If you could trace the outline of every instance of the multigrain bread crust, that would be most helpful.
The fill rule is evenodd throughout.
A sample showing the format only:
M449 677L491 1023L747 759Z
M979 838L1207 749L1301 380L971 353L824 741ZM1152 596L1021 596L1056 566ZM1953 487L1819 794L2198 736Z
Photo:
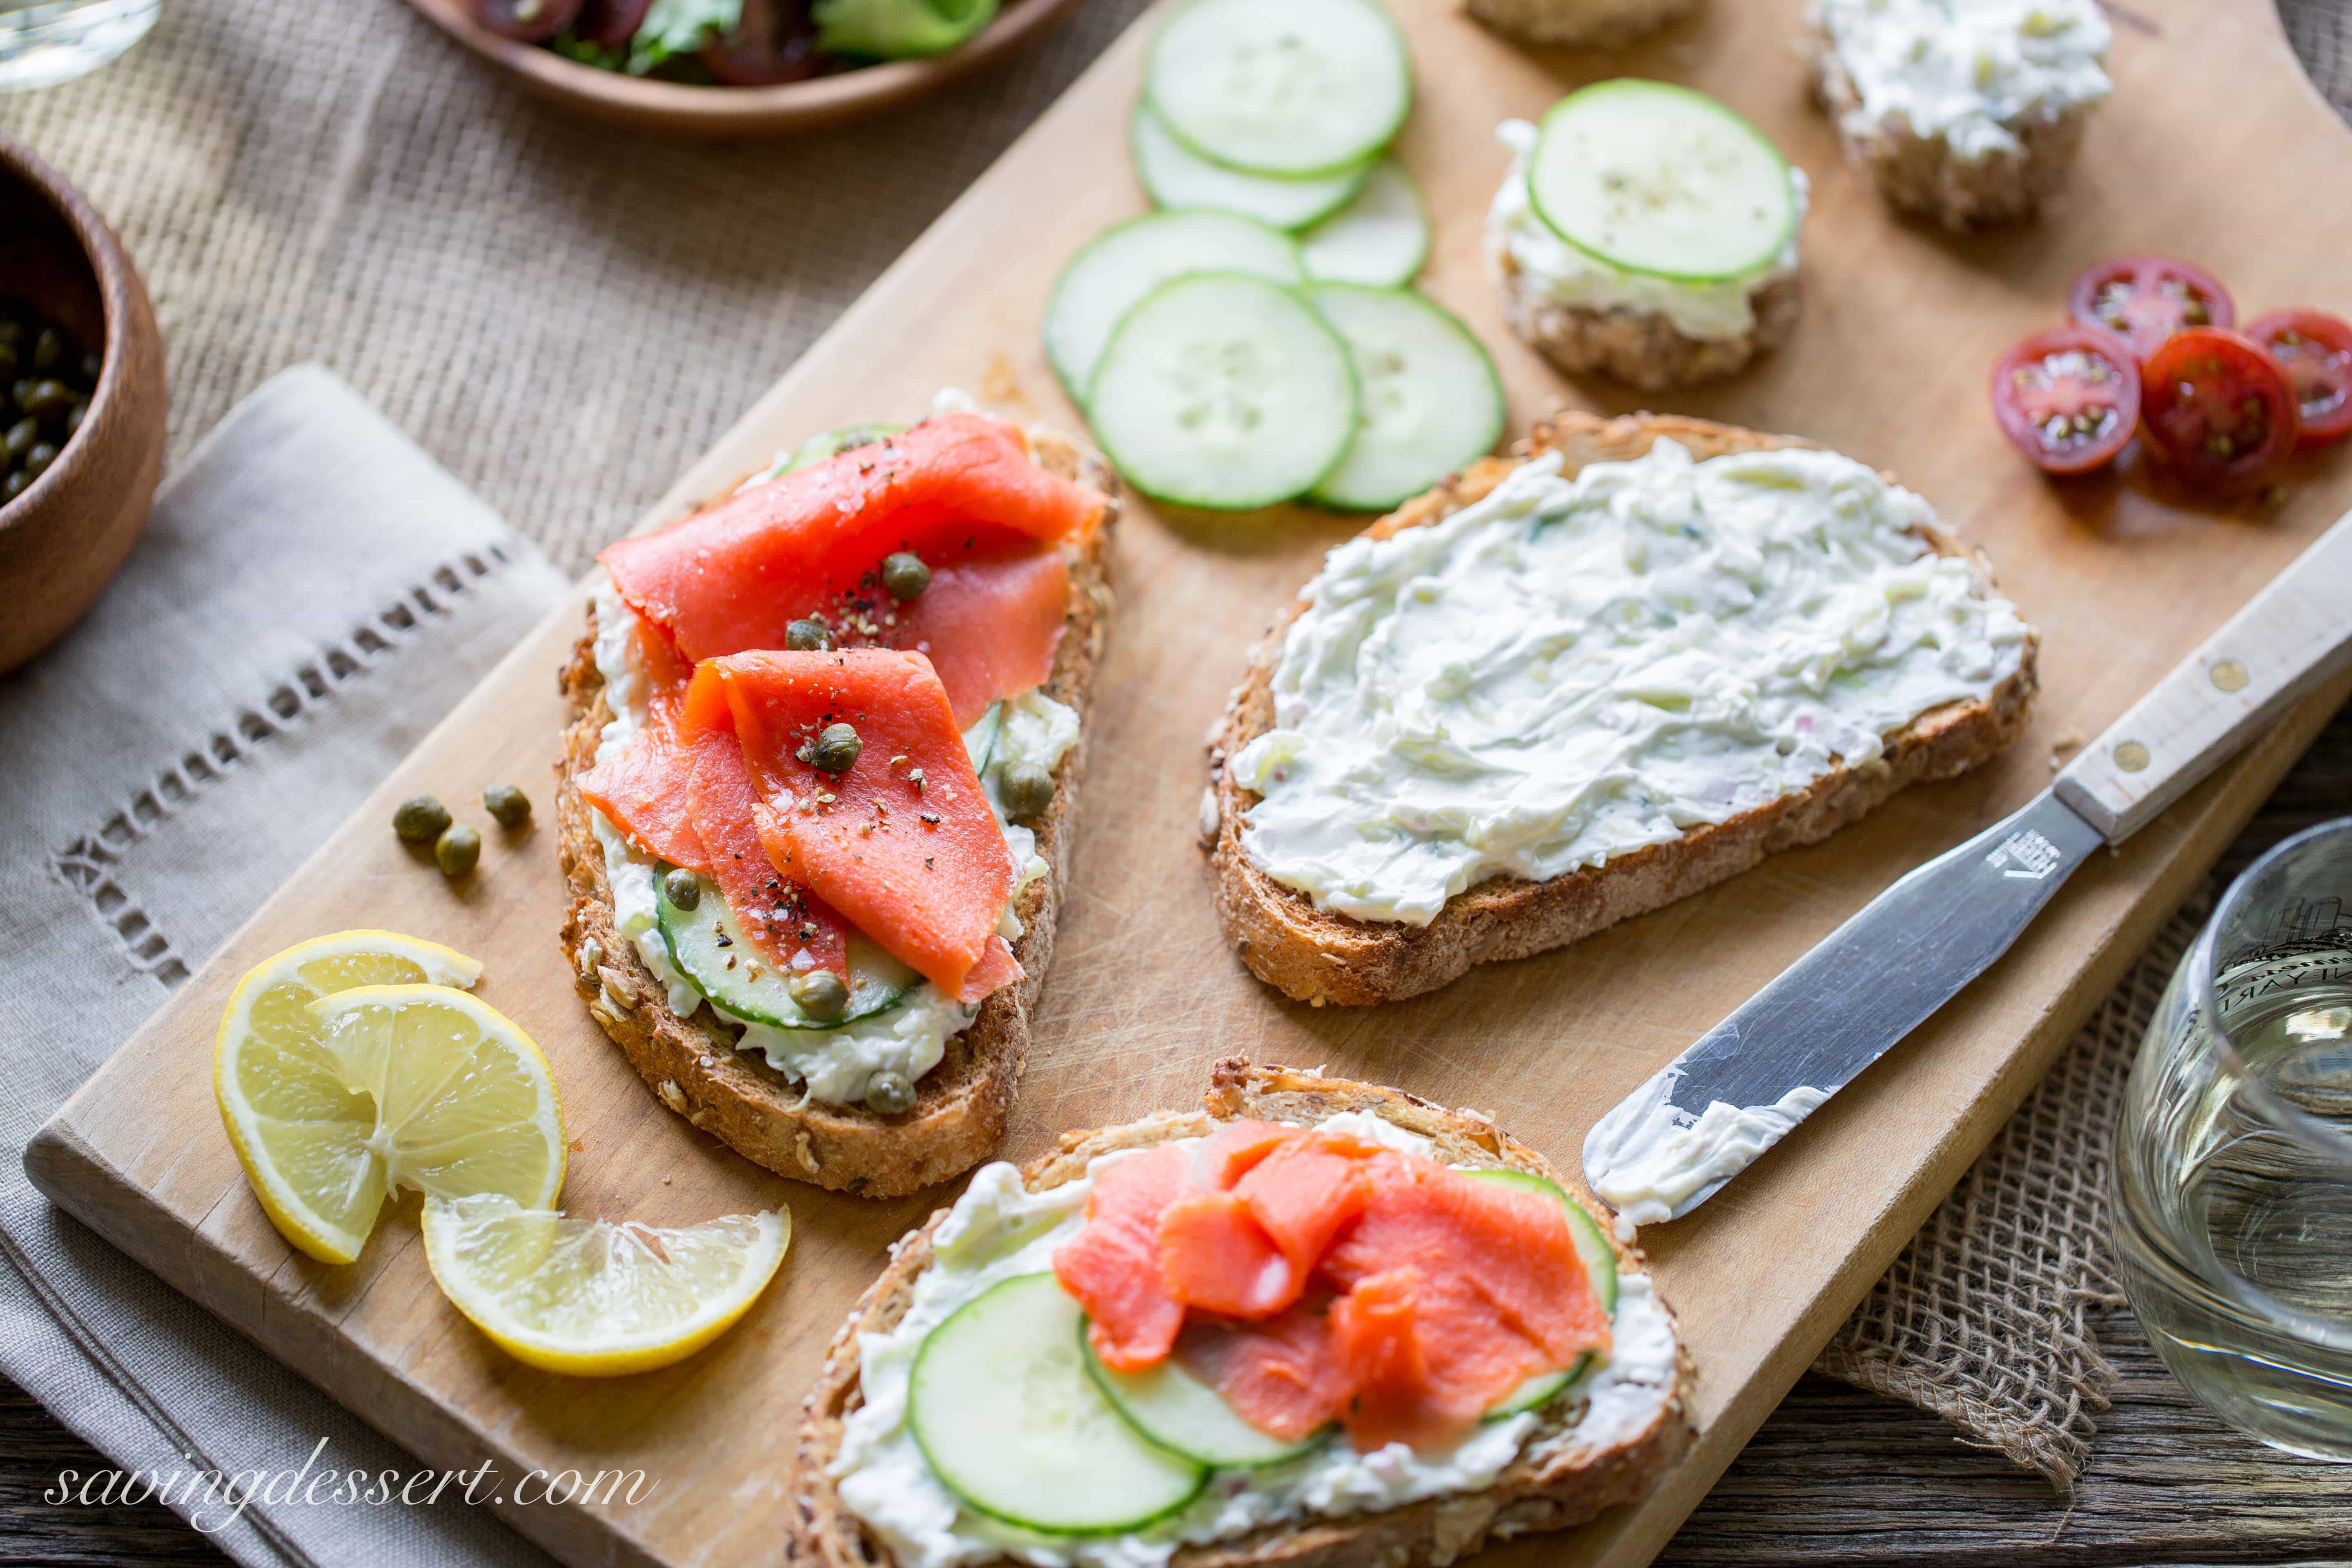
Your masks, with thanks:
M1694 9L1697 0L1465 0L1465 8L1472 16L1492 29L1537 44L1584 47L1618 47L1675 21Z
M1755 292L1751 301L1755 323L1747 332L1725 338L1695 338L1685 333L1663 312L1622 307L1600 310L1563 303L1547 295L1505 248L1496 253L1494 267L1506 323L1564 374L1602 374L1645 391L1657 392L1718 379L1743 370L1756 356L1783 345L1792 334L1801 310L1801 285L1796 272L1776 279Z
M1368 1005L1401 999L1443 986L1478 963L1520 958L1570 943L1737 876L1776 851L1822 840L1913 783L1953 777L1988 760L2023 732L2036 685L2037 638L2029 633L2019 666L1985 698L1935 709L1887 737L1884 756L1864 766L1838 766L1811 785L1720 823L1542 883L1502 876L1454 896L1427 927L1364 921L1318 910L1307 896L1273 880L1250 860L1240 833L1257 795L1234 783L1223 761L1274 723L1271 679L1287 626L1306 606L1302 599L1288 606L1257 648L1213 745L1210 761L1218 819L1211 850L1216 905L1229 938L1252 972L1294 998L1316 1004ZM1525 452L1559 451L1568 475L1592 462L1637 458L1661 436L1675 438L1698 458L1811 444L1686 417L1642 414L1610 420L1570 411L1537 426ZM1486 458L1375 523L1366 532L1379 539L1436 521L1485 496L1519 459ZM1963 553L1949 537L1930 530L1926 541L1942 555ZM1974 557L1988 589L1990 569Z
M1099 458L1065 437L1034 434L1036 457L1049 471L1089 484L1109 499L1109 508L1085 551L1071 557L1072 606L1045 693L1079 712L1079 739L1056 770L1056 793L1045 816L1029 821L1050 871L1020 891L1014 908L1024 932L1013 945L1024 978L986 998L971 1026L948 1041L942 1061L919 1081L916 1106L897 1117L810 1100L756 1053L740 1052L707 1003L686 1018L670 1009L662 985L615 928L613 893L578 780L593 765L602 729L613 718L593 656L593 620L558 679L576 712L557 766L558 856L573 895L560 937L588 1010L667 1107L751 1160L785 1176L871 1198L897 1197L950 1178L982 1160L1000 1141L1029 1045L1031 1011L1051 962L1088 739L1093 678L1106 647L1113 604L1108 556L1118 504L1118 481Z
M1430 1568L1456 1562L1496 1539L1581 1524L1606 1508L1646 1496L1688 1447L1694 1371L1678 1341L1676 1386L1652 1423L1634 1437L1605 1450L1569 1447L1539 1465L1522 1458L1483 1491L1438 1498L1381 1512L1268 1528L1234 1540L1181 1548L1171 1568ZM1034 1193L1076 1179L1097 1154L1204 1134L1218 1123L1246 1117L1310 1125L1344 1111L1364 1110L1434 1141L1433 1157L1450 1165L1499 1166L1539 1174L1561 1185L1596 1215L1609 1212L1575 1174L1561 1172L1475 1112L1446 1110L1398 1089L1229 1058L1215 1065L1202 1112L1170 1112L1109 1130L1063 1134L1057 1149L1024 1167L1023 1184ZM898 1568L894 1556L841 1502L830 1468L841 1447L844 1418L861 1403L858 1334L890 1331L909 1309L915 1279L931 1261L931 1237L947 1215L943 1208L897 1246L891 1264L867 1290L835 1339L805 1405L793 1466L794 1511L786 1543L788 1559L813 1568ZM1615 1241L1621 1270L1642 1269L1640 1251Z
M2032 118L2010 127L2022 150L1998 150L1974 159L1958 156L1943 136L1922 138L1903 120L1869 121L1859 113L1861 100L1848 71L1818 18L1806 41L1814 100L1832 120L1848 159L1870 174L1890 205L1958 232L2031 218L2064 179L2075 161L2092 105L2074 104L2054 116Z

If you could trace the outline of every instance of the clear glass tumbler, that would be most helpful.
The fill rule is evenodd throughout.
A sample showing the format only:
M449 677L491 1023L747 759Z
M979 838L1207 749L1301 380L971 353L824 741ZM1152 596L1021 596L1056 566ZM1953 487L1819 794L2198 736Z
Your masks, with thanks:
M2278 1447L2316 1458L2352 1463L2352 817L2310 829L2277 846L2234 882L2164 993L2129 1079L2113 1165L2113 1226L2126 1292L2164 1360L2191 1393L2229 1424Z
M0 0L0 92L41 89L76 78L117 57L143 37L155 22L162 0Z

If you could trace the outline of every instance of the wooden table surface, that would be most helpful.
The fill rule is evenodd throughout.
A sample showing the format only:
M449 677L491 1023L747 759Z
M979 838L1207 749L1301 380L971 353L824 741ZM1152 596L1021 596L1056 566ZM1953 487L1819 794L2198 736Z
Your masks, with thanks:
M2123 1375L2071 1506L1998 1454L1967 1447L1939 1420L1816 1375L1801 1380L1658 1560L1669 1568L1726 1563L1905 1564L1908 1568L2086 1568L2162 1563L2341 1563L2352 1557L2352 1470L2290 1459L2229 1431L2194 1404L2161 1364L2126 1312L2105 1321L2101 1340ZM0 1381L0 1563L218 1564L228 1561L160 1505L101 1508L49 1505L41 1497L63 1468L88 1472L106 1463L16 1388ZM2285 834L2352 810L2352 708L2342 710L2216 868L2226 878Z

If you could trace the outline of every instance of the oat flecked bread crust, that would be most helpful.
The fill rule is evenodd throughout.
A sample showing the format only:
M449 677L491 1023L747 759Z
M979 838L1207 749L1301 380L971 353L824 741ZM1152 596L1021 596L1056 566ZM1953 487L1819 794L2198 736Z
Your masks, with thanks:
M2031 218L2064 179L2076 159L2092 105L2074 104L2053 117L2034 118L2010 127L2023 150L1998 150L1976 160L1958 157L1943 136L1922 138L1903 121L1869 121L1860 114L1860 97L1842 59L1818 20L1807 40L1812 96L1835 124L1847 158L1872 175L1885 199L1895 208L1958 232Z
M1792 334L1802 308L1800 274L1778 278L1755 292L1751 301L1755 321L1748 332L1727 338L1695 338L1683 333L1664 313L1617 306L1604 310L1563 303L1549 297L1525 273L1507 249L1497 249L1492 262L1507 325L1564 374L1602 374L1645 391L1659 392L1736 374L1759 354L1783 345Z
M1029 821L1051 872L1020 891L1014 908L1024 931L1013 947L1024 978L987 998L969 1028L948 1041L942 1061L919 1080L915 1108L896 1117L810 1100L757 1053L741 1052L707 1004L681 1019L631 943L618 936L604 857L575 782L593 765L601 731L612 716L593 657L593 620L558 679L578 715L565 733L557 788L558 857L572 894L560 940L591 1013L666 1106L760 1164L788 1177L865 1197L893 1198L950 1178L982 1160L999 1142L1029 1047L1031 1011L1051 962L1090 728L1092 679L1106 648L1113 602L1108 557L1118 507L1118 483L1099 457L1058 434L1032 434L1037 458L1049 470L1090 485L1109 499L1109 508L1085 552L1072 557L1073 605L1045 693L1078 711L1080 738L1056 770L1056 793L1045 816Z
M1433 1499L1386 1511L1272 1527L1228 1541L1181 1548L1170 1568L1435 1568L1470 1555L1492 1540L1580 1525L1609 1507L1646 1496L1688 1447L1694 1372L1686 1353L1678 1352L1677 1385L1651 1425L1634 1437L1608 1449L1568 1448L1540 1466L1522 1458L1486 1490ZM1562 1172L1473 1111L1449 1111L1394 1089L1229 1058L1215 1065L1202 1112L1167 1112L1118 1128L1063 1134L1058 1148L1023 1169L1024 1184L1034 1193L1071 1181L1099 1153L1203 1134L1221 1122L1247 1117L1311 1125L1344 1111L1364 1110L1433 1140L1440 1163L1525 1170L1558 1183L1597 1216L1609 1212L1575 1174ZM806 1404L794 1457L793 1491L796 1506L786 1545L788 1560L813 1568L898 1568L893 1556L841 1502L829 1469L841 1447L844 1417L860 1403L858 1333L889 1331L908 1310L915 1279L931 1261L930 1238L948 1211L942 1209L896 1246L890 1265L866 1293L836 1336ZM1640 1251L1614 1241L1622 1270L1642 1270Z
M1307 896L1274 881L1252 862L1240 843L1241 827L1257 795L1234 783L1223 761L1273 724L1271 680L1286 628L1305 606L1294 600L1254 652L1245 679L1234 695L1209 760L1219 819L1211 848L1217 907L1229 939L1252 972L1294 998L1316 1004L1368 1005L1410 997L1447 984L1478 963L1519 958L1561 946L1734 877L1776 851L1824 839L1912 783L1949 778L1980 764L2022 733L2036 685L2037 638L2029 635L2018 669L1980 700L1937 708L1888 737L1883 757L1864 766L1835 769L1810 786L1720 823L1544 882L1497 877L1453 898L1427 927L1366 921L1317 910ZM1660 437L1672 437L1698 458L1811 444L1691 418L1642 414L1610 420L1570 411L1538 425L1524 451L1560 451L1569 475L1591 462L1637 458ZM1373 538L1434 521L1486 495L1517 461L1490 457L1371 525ZM1931 531L1927 541L1941 554L1961 554L1952 539ZM1979 555L1979 581L1990 589L1990 569Z
M1617 47L1672 23L1693 10L1698 0L1465 0L1465 8L1472 16L1492 29L1537 44L1584 47Z

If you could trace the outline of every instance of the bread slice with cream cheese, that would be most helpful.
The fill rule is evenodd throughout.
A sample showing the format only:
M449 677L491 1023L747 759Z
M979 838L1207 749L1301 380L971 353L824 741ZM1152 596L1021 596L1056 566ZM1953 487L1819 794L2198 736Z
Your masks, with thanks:
M1477 963L1524 957L1565 944L1732 878L1780 849L1820 841L1913 783L1952 777L1983 763L2022 733L2036 687L2034 634L2027 627L2015 663L1979 697L1925 710L1884 737L1881 755L1853 766L1839 758L1813 782L1730 816L1541 881L1505 875L1476 882L1447 899L1427 924L1349 917L1276 879L1255 860L1243 837L1259 796L1234 778L1231 760L1276 724L1273 682L1287 631L1307 606L1302 598L1287 607L1255 651L1213 740L1210 755L1212 822L1203 818L1219 914L1239 954L1251 971L1293 997L1318 1004L1368 1005L1407 997L1446 984ZM1570 411L1538 425L1513 458L1486 458L1373 524L1363 536L1379 541L1438 521L1483 499L1520 464L1541 453L1559 453L1562 476L1571 477L1591 464L1638 459L1663 437L1681 444L1696 460L1812 444L1682 416L1639 415L1612 419ZM1922 527L1916 533L1935 554L1971 561L1977 593L1991 594L1990 568L1939 531Z

